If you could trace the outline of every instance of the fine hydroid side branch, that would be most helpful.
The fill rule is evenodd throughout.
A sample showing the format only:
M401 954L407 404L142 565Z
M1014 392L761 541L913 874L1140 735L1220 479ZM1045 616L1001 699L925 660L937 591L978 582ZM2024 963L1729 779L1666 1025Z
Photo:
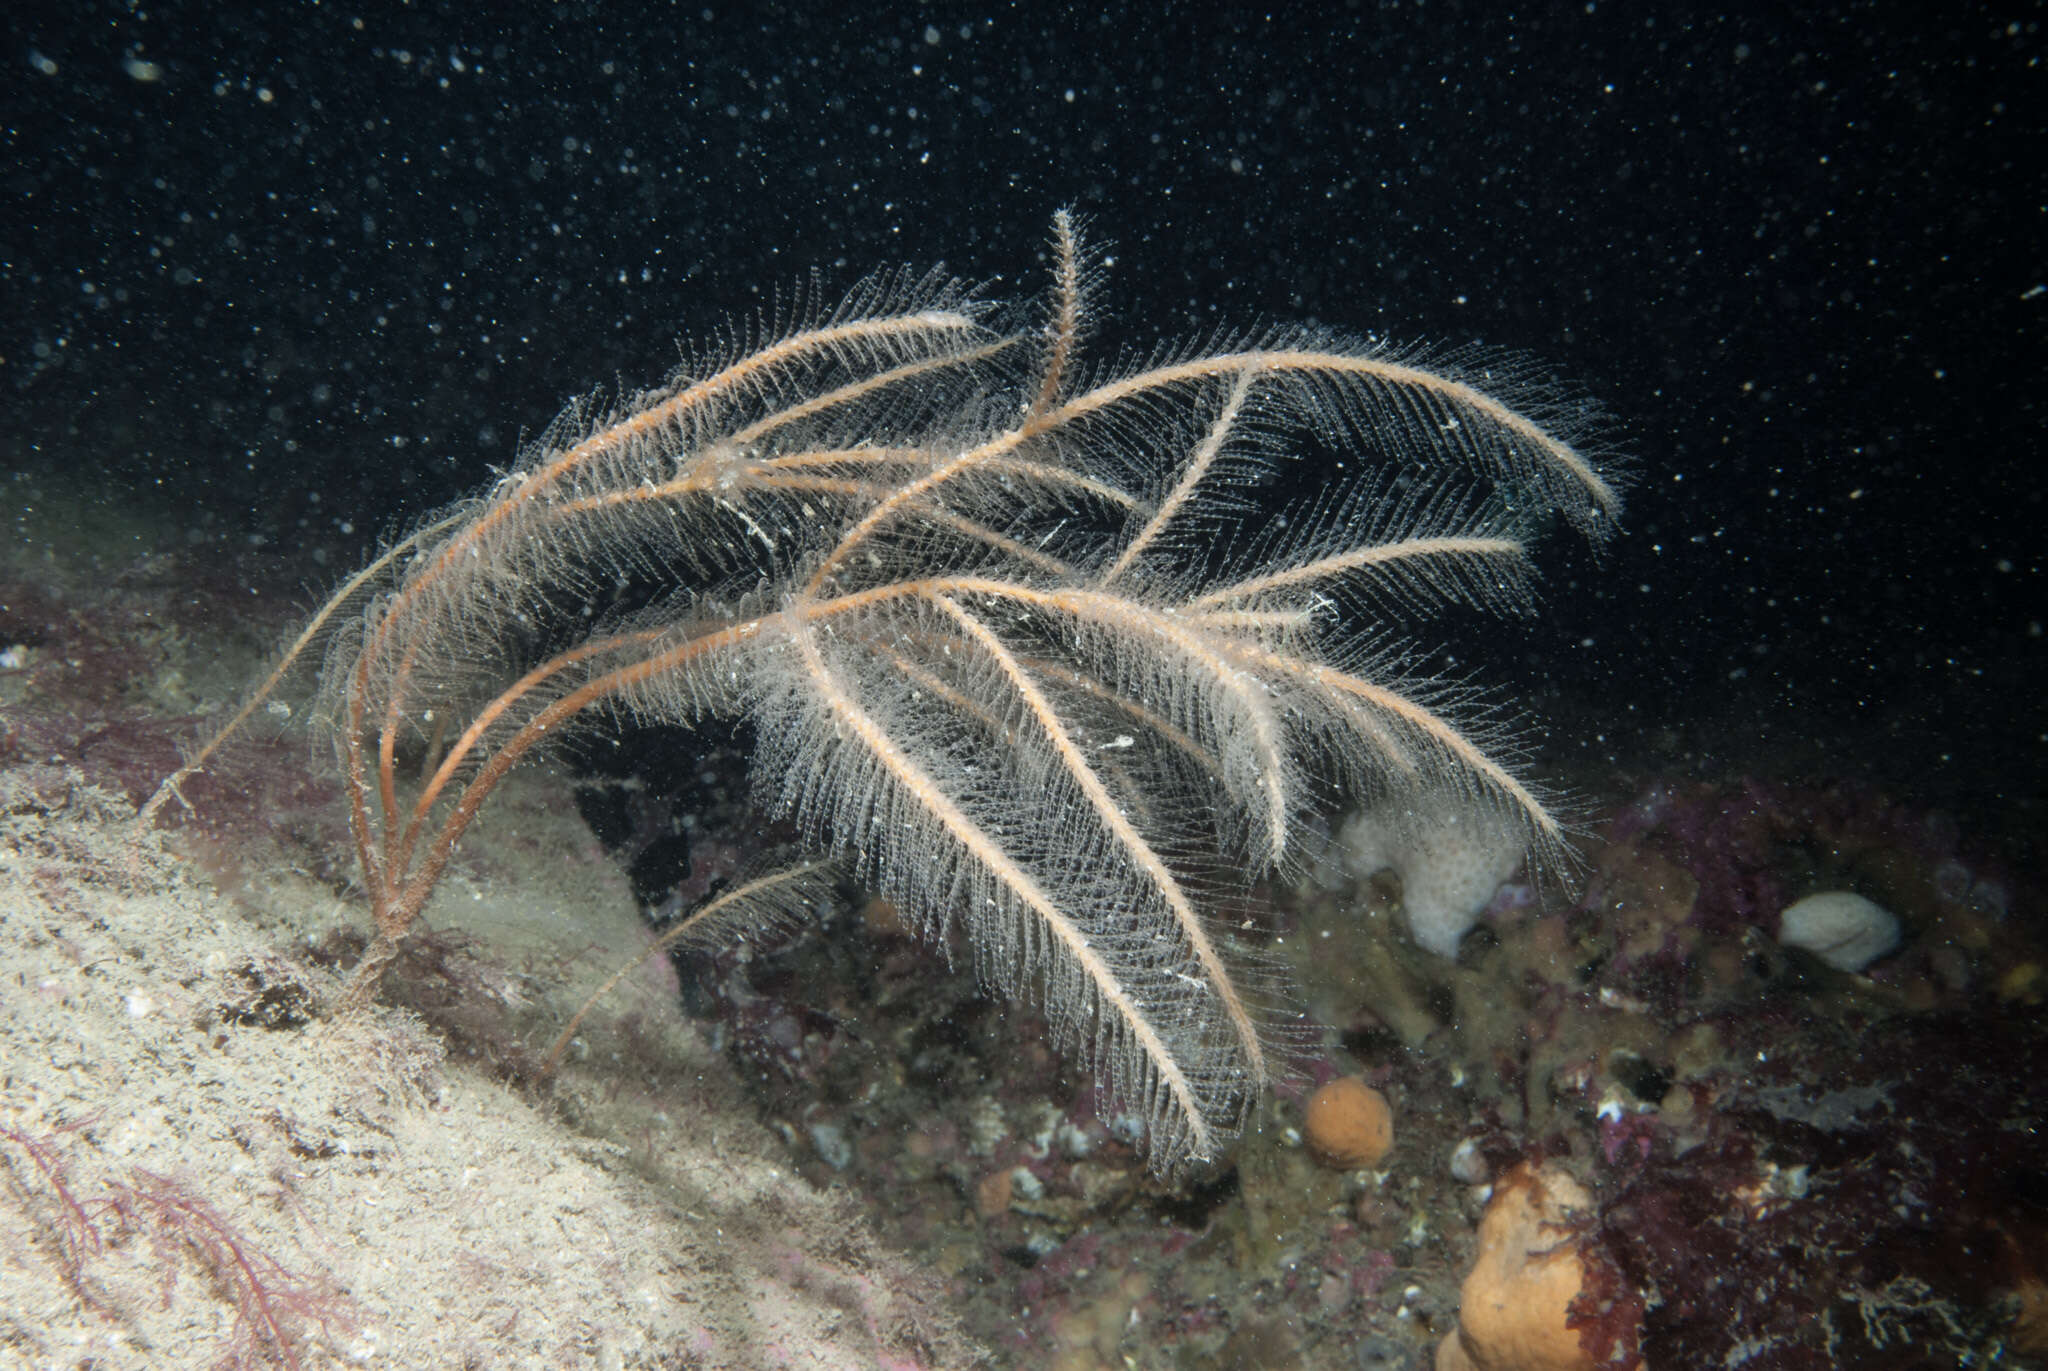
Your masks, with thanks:
M766 865L705 900L656 937L636 958L619 968L591 993L560 1031L543 1059L539 1075L552 1076L585 1019L594 1007L649 958L678 946L712 947L746 940L767 941L831 905L836 867L827 860L798 860L786 865Z
M341 1007L370 995L474 818L510 769L578 725L620 717L700 728L745 720L761 803L795 820L814 854L780 872L757 872L664 934L649 950L784 925L827 898L827 863L895 902L911 926L933 937L957 928L992 987L1039 1000L1060 1045L1086 1057L1146 1125L1153 1162L1165 1170L1219 1154L1273 1073L1272 998L1255 954L1215 919L1222 871L1246 883L1295 860L1303 827L1325 805L1480 807L1523 834L1539 868L1565 862L1565 827L1467 687L1414 674L1394 630L1448 601L1508 613L1531 607L1531 541L1559 520L1598 540L1611 532L1621 498L1592 433L1565 433L1480 378L1312 329L1282 329L1114 369L1081 362L1094 260L1065 212L1053 221L1051 303L1023 328L943 277L884 276L614 406L573 406L500 481L386 552L325 606L294 651L327 640L319 713L333 739L376 933ZM1281 520L1258 487L1319 492ZM1342 455L1303 471L1306 451Z
M1029 411L1032 416L1041 415L1053 407L1063 393L1078 348L1084 307L1084 270L1077 226L1071 211L1063 208L1055 213L1053 243L1055 288L1053 293L1052 316L1046 327L1048 344L1037 393Z
M447 530L455 521L446 517L397 540L332 594L287 646L274 667L223 726L193 750L185 762L161 783L137 815L137 831L150 829L163 805L174 797L189 808L180 788L183 781L203 771L208 760L272 697L317 642L330 630L336 617L389 572L392 566L419 544Z

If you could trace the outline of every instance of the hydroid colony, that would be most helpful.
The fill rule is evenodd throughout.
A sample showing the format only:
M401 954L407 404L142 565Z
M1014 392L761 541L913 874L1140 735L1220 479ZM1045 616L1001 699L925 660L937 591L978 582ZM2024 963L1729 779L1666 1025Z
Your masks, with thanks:
M1542 864L1562 856L1561 820L1514 766L1515 743L1455 688L1408 671L1388 618L1449 600L1513 611L1529 602L1528 539L1558 517L1599 540L1619 513L1617 486L1593 455L1469 376L1307 329L1283 329L1108 370L1083 366L1089 266L1068 215L1055 220L1053 298L1039 327L1002 332L995 311L948 278L889 276L601 412L573 407L494 486L403 539L331 599L290 654L327 642L320 714L333 734L376 935L346 998L370 995L478 810L509 770L573 727L617 717L693 727L751 721L758 798L931 937L958 925L994 988L1037 996L1062 1047L1087 1057L1146 1123L1151 1157L1163 1169L1216 1155L1272 1073L1262 978L1214 917L1220 898L1298 852L1304 823L1332 803L1481 805L1517 826ZM688 927L692 939L791 916L820 889L811 866ZM1272 532L1253 492L1311 450L1336 449L1319 496Z

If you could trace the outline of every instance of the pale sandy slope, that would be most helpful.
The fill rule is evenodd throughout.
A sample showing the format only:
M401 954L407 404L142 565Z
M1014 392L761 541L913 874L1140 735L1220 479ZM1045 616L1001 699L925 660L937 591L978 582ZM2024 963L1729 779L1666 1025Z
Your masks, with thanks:
M47 765L0 775L0 1366L105 1368L252 1365L435 1367L938 1367L972 1362L934 1294L902 1260L877 1250L851 1209L780 1168L718 1060L674 1013L672 993L650 969L584 1034L585 1048L554 1096L511 1091L466 1059L545 1040L587 989L646 937L619 880L544 775L510 790L428 919L478 936L462 1013L479 1040L448 1042L410 1015L382 1007L352 1022L294 1021L338 984L296 951L360 914L276 854L242 854L233 896L221 896L172 835L127 850L129 806ZM247 1301L253 1276L270 1303Z

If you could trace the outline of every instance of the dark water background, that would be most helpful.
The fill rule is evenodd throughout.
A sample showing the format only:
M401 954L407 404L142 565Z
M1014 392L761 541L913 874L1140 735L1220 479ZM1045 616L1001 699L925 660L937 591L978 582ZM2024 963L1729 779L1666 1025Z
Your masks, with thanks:
M1050 212L1074 205L1114 247L1109 343L1292 318L1441 344L1480 342L1528 357L1605 407L1638 475L1625 534L1601 559L1554 546L1543 620L1460 643L1488 676L1561 702L1581 747L1665 737L1661 765L1855 775L2018 836L2039 828L2044 754L2043 323L2048 316L2048 156L2040 6L1747 6L1328 4L1313 17L1246 7L836 7L834 18L724 6L91 5L10 5L0 26L0 463L29 482L76 482L150 504L170 537L201 549L265 544L306 558L309 585L364 558L378 531L478 485L568 399L596 384L653 382L677 359L676 340L774 308L816 268L835 287L878 265L946 263L1004 295L1037 291ZM62 538L16 508L20 537Z

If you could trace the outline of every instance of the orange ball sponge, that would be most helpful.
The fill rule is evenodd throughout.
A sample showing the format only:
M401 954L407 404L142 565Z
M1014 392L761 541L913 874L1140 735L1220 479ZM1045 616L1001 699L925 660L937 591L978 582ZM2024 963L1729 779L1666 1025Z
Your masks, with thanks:
M1348 1170L1374 1166L1390 1151L1393 1140L1392 1110L1385 1096L1356 1077L1344 1077L1330 1081L1315 1091L1305 1106L1304 1137L1313 1156L1327 1166Z
M1584 1287L1586 1272L1576 1236L1581 1220L1592 1212L1591 1195L1559 1166L1533 1167L1524 1163L1502 1177L1481 1220L1477 1259L1461 1290L1459 1325L1438 1348L1436 1371L1595 1371L1594 1358L1582 1348L1578 1332L1565 1326L1570 1306Z

